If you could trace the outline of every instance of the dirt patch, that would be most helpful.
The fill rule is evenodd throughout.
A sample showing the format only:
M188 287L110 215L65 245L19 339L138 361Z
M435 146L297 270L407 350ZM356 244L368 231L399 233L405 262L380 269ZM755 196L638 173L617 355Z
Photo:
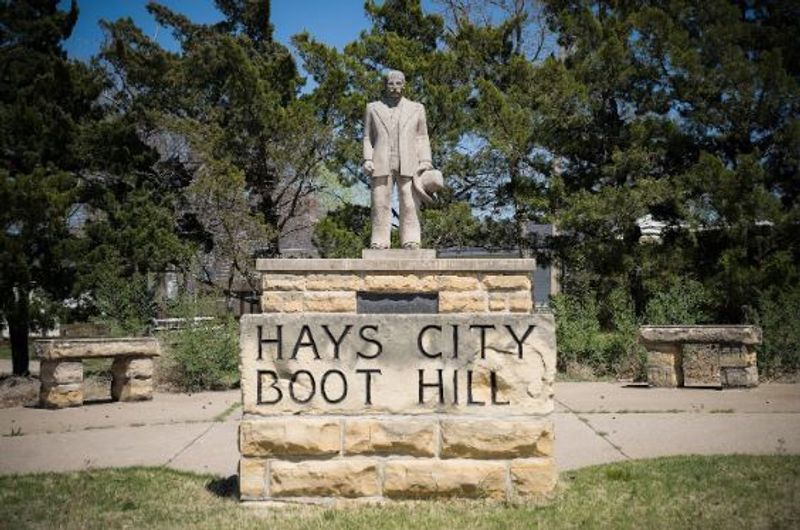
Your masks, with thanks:
M0 376L0 408L7 408L21 406L32 406L37 404L39 391L39 378L31 376L17 376L6 374Z

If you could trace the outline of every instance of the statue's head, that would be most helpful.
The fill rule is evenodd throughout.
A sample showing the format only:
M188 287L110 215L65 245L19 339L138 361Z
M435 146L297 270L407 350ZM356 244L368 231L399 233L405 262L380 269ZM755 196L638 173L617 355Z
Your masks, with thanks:
M405 83L405 77L402 71L396 70L389 70L384 77L385 91L386 95L390 97L397 98L401 96Z

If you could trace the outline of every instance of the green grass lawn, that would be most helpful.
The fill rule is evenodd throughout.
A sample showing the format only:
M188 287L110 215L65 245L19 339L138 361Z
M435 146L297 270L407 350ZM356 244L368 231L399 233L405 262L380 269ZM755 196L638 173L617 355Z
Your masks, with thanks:
M10 344L6 341L0 341L0 359L11 359L11 349Z
M157 468L136 468L0 477L0 528L61 528L90 529L127 528L184 528L223 529L273 528L283 530L302 528L436 529L517 528L704 528L797 528L800 524L800 456L721 456L717 457L678 457L636 461L595 467L562 474L560 490L554 499L545 504L514 505L484 501L420 502L348 507L341 509L301 506L273 509L242 507L233 495L233 481Z
M0 359L11 359L11 342L4 339L0 339ZM28 355L32 361L35 351L33 344L35 339L28 339Z

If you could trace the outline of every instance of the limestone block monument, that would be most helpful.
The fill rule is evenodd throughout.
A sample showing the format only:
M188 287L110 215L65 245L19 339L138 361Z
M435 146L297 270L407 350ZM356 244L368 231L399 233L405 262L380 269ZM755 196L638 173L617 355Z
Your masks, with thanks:
M367 109L364 144L364 170L371 175L374 229L370 249L364 249L361 259L258 259L256 268L262 273L262 313L241 317L240 365L244 411L239 431L240 465L240 498L244 501L290 501L325 502L343 499L426 499L458 497L516 500L550 494L558 478L553 455L553 386L556 364L555 329L552 315L533 313L531 277L536 263L531 259L437 259L435 249L419 249L418 206L442 185L441 173L432 170L423 106L397 98L394 115L389 101L371 103ZM389 249L390 214L388 204L394 180L401 196L400 226L403 249ZM399 94L403 77L396 71L387 76L387 94Z

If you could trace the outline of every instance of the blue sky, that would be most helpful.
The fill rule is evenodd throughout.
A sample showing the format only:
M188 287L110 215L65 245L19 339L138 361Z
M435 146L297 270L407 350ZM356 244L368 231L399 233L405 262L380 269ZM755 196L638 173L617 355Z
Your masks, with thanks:
M341 48L345 44L356 39L360 31L367 28L368 22L363 9L364 0L272 0L272 23L275 29L275 38L288 45L291 36L306 29L321 42ZM73 34L64 46L71 57L85 60L97 53L104 39L97 22L102 19L113 20L123 17L130 17L149 36L166 48L175 49L176 45L168 30L159 27L146 10L147 0L78 0L79 19ZM212 23L221 19L221 15L216 9L212 0L158 0L162 4L187 16L195 22ZM430 10L431 0L424 0L423 5ZM61 0L64 7L69 6L69 0Z

